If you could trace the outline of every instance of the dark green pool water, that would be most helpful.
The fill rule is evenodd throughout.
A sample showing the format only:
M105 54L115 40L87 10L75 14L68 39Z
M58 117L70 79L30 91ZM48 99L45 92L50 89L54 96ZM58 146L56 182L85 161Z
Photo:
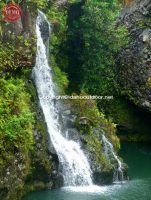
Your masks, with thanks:
M82 187L76 188L63 188L59 190L51 191L38 192L32 193L26 196L23 200L151 200L151 146L142 144L138 144L124 143L121 150L120 154L124 160L129 166L129 175L131 178L131 180L127 182L110 186L98 187L92 187L80 188Z

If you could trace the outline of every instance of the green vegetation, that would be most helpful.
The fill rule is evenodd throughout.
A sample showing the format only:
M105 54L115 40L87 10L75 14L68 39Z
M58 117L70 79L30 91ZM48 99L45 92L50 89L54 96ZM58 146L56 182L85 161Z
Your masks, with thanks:
M0 145L0 172L1 170L0 176L1 180L0 187L0 193L3 199L3 189L5 192L5 188L9 188L4 195L4 197L11 195L11 199L16 200L20 199L26 193L31 191L48 187L49 177L48 177L51 172L52 168L49 158L47 146L46 129L42 116L40 121L39 118L39 114L36 90L35 89L31 81L27 81L31 73L31 69L21 69L16 75L11 72L12 74L8 73L0 79ZM35 142L35 132L39 133L38 134L38 141ZM13 182L13 186L11 189L10 187ZM42 148L38 149L40 145ZM9 175L8 177L7 172Z
M83 35L83 40L84 46L81 58L81 64L82 62L81 71L83 76L82 79L81 88L92 94L113 94L113 91L115 91L115 77L113 66L115 65L115 61L114 57L120 48L128 42L126 38L127 34L125 27L116 27L115 22L119 9L115 1L102 1L104 2L96 1L90 1L88 0L82 8L83 12L83 15L80 20L81 24L81 28Z
M110 172L112 170L112 166L109 159L106 156L103 152L103 148L101 142L100 144L100 139L99 135L94 135L94 130L92 130L93 132L90 132L90 135L85 137L85 142L86 142L88 147L88 151L91 152L94 157L94 163L92 163L96 166L101 166L101 170L106 172Z
M126 45L128 41L127 32L126 28L121 26L118 27L115 22L117 16L120 8L116 2L116 1L88 1L82 1L79 3L72 5L71 6L68 17L67 44L65 47L64 52L67 52L68 62L68 66L65 68L69 75L69 81L70 91L79 91L83 90L88 93L95 94L111 94L116 89L116 85L114 69L115 65L115 55L122 47Z
M43 0L27 0L27 2L25 2L31 6L31 9L33 7L41 9L45 8L47 5L47 1ZM22 3L22 0L19 1Z
M101 166L101 169L106 172L111 170L112 166L108 159L106 157L102 150L102 145L101 140L102 134L105 134L109 139L112 143L117 151L119 150L120 146L119 140L117 136L116 135L116 125L111 122L111 120L107 120L104 115L104 114L99 111L97 107L96 101L94 100L80 99L82 100L72 100L71 104L74 109L74 112L77 114L76 125L78 129L81 134L83 139L87 145L88 151L91 152L94 157L94 165L99 166ZM86 95L85 93L81 93L81 97Z
M147 86L150 87L151 87L151 77L149 77L147 81Z
M100 130L100 136L104 133L106 134L109 139L110 137L110 139L117 150L119 149L119 141L116 135L116 126L111 120L107 120L105 117L105 115L98 110L97 104L95 100L81 99L79 100L72 100L72 102L71 103L74 109L77 114L77 126L83 135L84 134L89 135L90 132L91 134L92 129L95 128ZM80 122L83 117L86 119L86 124L84 125ZM81 96L86 96L86 94L85 93L81 93ZM99 138L98 138L99 140L101 139Z
M18 36L12 35L10 40L8 41L10 42L0 42L0 72L5 72L17 69L17 68L30 67L32 66L35 58L36 47L35 44L35 38L24 39L24 37L22 36Z
M150 113L146 112L146 111L141 109L137 107L136 106L134 103L123 97L117 97L111 102L107 104L106 102L106 106L104 108L104 113L106 113L106 116L110 116L114 122L115 123L118 125L117 128L118 129L117 134L119 138L125 141L136 142L151 142L150 127L151 122Z
M27 91L24 80L20 78L14 77L15 78L10 77L12 78L0 78L0 89L1 87L0 94L0 139L1 137L0 144L0 148L1 152L5 152L7 147L8 148L18 148L21 150L25 150L25 148L30 149L30 146L32 149L33 139L33 133L34 115L31 110L30 101L30 95ZM2 145L5 143L5 146Z
M1 86L0 95L0 133L1 137L7 137L8 140L19 140L24 143L25 143L24 139L28 139L28 141L29 145L32 141L32 133L33 115L29 110L30 106L30 97L25 88L25 84L22 79L14 79L12 78L8 80L1 78L0 81L0 88ZM26 137L27 135L28 133L30 137Z
M9 194L11 194L11 198L14 199L19 198L24 184L23 180L24 180L29 172L30 166L30 162L31 158L29 153L33 150L34 140L33 136L34 118L34 114L31 109L31 104L30 95L27 91L25 80L21 78L17 77L10 77L7 75L6 77L0 78L0 138L0 167L1 175L0 173L1 180L0 187L0 191L10 186L13 181L15 185L9 190ZM23 167L19 173L17 166ZM9 174L9 178L6 178L6 169ZM20 180L16 177L20 176ZM14 187L15 193L13 190ZM7 192L5 195L7 196Z
M68 93L84 91L89 94L102 95L110 95L114 94L118 87L116 81L116 77L115 70L116 66L115 61L116 55L121 48L125 46L128 42L128 33L125 27L121 26L117 26L115 22L120 10L120 7L116 0L108 1L86 1L80 0L82 1L69 1L66 7L58 7L54 5L47 11L47 15L49 19L52 23L53 31L51 36L50 45L50 58L52 65L60 69L67 74L69 81L69 86L64 88ZM62 85L64 85L64 78L62 78ZM61 85L61 80L58 85ZM67 86L67 81L65 85Z
M66 59L63 57L60 58L60 47L62 43L66 40L67 20L67 8L60 8L55 5L51 4L53 5L48 9L46 13L48 18L51 22L52 34L50 40L49 48L50 54L50 62L54 72L54 81L57 83L58 87L60 93L65 93L66 90L68 86L68 82L67 74L61 70L60 63L58 62L61 62L65 67L66 63Z

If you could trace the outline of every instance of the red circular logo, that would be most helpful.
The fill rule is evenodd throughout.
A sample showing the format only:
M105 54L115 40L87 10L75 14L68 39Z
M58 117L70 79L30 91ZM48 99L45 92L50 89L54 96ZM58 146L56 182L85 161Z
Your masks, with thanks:
M20 19L22 14L21 8L16 4L8 4L4 9L4 16L6 21L10 22L14 22Z

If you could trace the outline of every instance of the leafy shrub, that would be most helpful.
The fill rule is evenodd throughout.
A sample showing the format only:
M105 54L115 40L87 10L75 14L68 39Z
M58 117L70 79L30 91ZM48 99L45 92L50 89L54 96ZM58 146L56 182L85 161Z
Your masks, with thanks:
M28 39L24 39L23 36L18 36L16 39L14 35L13 34L12 39L13 42L9 43L11 42L4 43L0 42L0 71L5 71L14 70L20 67L30 67L33 65L36 48L35 47L35 39L33 38Z
M77 114L78 118L77 119L77 128L78 126L80 131L81 129L83 134L87 133L87 134L93 135L92 130L94 128L99 129L100 131L100 137L103 131L112 142L116 149L119 149L119 140L116 135L116 126L110 119L106 119L103 113L98 110L97 104L95 100L85 99L75 99L77 100L72 100L71 103L74 109ZM79 124L81 118L83 118L83 117L87 119L88 122L86 126L81 126L80 123ZM87 96L87 94L83 92L79 95L83 96ZM75 93L74 95L76 95Z
M115 80L114 67L115 63L115 59L114 57L121 47L127 44L127 32L126 28L122 27L117 27L115 24L116 18L118 14L119 8L115 0L111 1L105 1L107 0L102 1L96 0L95 1L87 0L82 8L83 14L80 20L80 26L82 34L83 40L83 49L82 54L80 58L82 64L81 67L82 79L81 84L81 88L88 92L92 94L111 94L114 90L116 85Z
M33 115L30 110L30 97L28 93L26 91L24 82L20 79L16 79L10 78L12 79L6 80L1 78L0 81L0 89L1 87L0 94L0 135L7 138L8 140L12 140L14 141L19 139L21 143L28 142L29 144L32 143L32 129L34 120Z
M83 139L87 145L87 147L94 157L94 165L99 166L101 166L102 171L109 171L113 168L103 151L103 148L101 140L102 138L102 134L104 134L107 136L114 146L116 150L119 150L120 146L119 140L117 136L116 135L116 125L112 123L112 121L106 119L103 113L99 112L97 105L95 100L83 99L75 99L77 100L72 100L72 102L71 103L74 109L77 113L77 117L76 124L81 134ZM86 124L81 123L82 118L86 119ZM87 94L83 92L79 95L84 96L88 95Z

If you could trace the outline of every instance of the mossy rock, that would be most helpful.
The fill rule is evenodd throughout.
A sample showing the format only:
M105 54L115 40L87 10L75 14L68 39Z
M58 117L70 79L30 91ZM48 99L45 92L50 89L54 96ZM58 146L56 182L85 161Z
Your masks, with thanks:
M139 142L151 142L151 131L150 133L151 127L151 117L150 113L143 109L142 109L135 105L135 104L124 97L115 97L114 101L104 106L104 110L107 115L107 116L111 117L114 123L117 124L117 130L118 128L117 134L120 138L121 140Z

